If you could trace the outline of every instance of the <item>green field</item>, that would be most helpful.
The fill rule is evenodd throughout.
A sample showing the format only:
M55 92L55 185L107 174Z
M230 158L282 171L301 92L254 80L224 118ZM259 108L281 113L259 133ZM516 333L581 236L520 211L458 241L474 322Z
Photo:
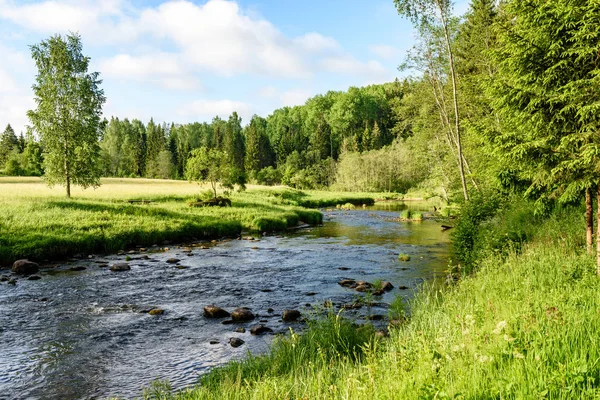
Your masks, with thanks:
M201 208L187 206L189 201L197 199L206 187L183 181L135 179L103 179L100 188L84 190L73 188L71 200L65 200L63 187L48 188L39 178L0 178L0 265L5 267L20 257L40 261L58 259L77 254L90 254L114 252L138 245L147 246L165 241L178 242L197 239L211 239L239 235L242 231L259 232L283 231L300 223L319 224L323 220L320 211L304 208L331 206L350 202L355 204L372 203L372 197L366 195L328 192L302 192L282 187L249 186L247 191L231 193L232 207L216 208L211 207ZM149 200L149 203L129 203L129 200Z
M445 290L424 288L413 302L411 319L392 330L390 339L376 339L367 326L358 329L336 315L311 323L307 332L301 335L294 334L276 342L270 354L246 359L215 370L201 379L200 386L177 393L168 390L168 384L159 383L145 392L146 398L187 400L206 399L535 399L597 399L600 394L600 295L600 282L595 273L595 259L586 254L581 227L580 209L559 212L538 225L535 236L517 252L506 249L481 258L478 272ZM397 319L402 309L395 303L391 311Z

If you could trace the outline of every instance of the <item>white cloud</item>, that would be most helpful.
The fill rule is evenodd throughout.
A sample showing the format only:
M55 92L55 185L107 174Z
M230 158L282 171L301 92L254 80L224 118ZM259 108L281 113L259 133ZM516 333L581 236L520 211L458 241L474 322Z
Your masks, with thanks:
M341 47L337 41L331 37L327 37L315 32L311 32L297 38L293 40L307 51L318 52L336 50L340 49Z
M196 119L210 119L215 116L218 116L224 119L228 118L231 114L235 111L247 122L253 113L253 109L251 105L243 102L225 99L223 100L210 100L202 99L183 105L178 112L181 116L190 117Z
M253 19L243 13L235 2L220 0L211 0L203 5L196 5L188 1L178 0L161 4L158 8L143 10L138 23L139 29L157 38L171 41L180 49L183 58L192 65L203 68L224 76L231 76L243 73L261 74L295 78L308 76L308 72L300 55L291 40L287 38L268 21L259 19Z
M285 92L280 95L281 105L284 106L294 106L301 105L305 104L306 100L312 95L311 91L304 89L294 89Z
M130 19L124 14L125 4L122 0L104 0L100 1L88 0L48 0L36 3L29 3L23 4L13 0L4 1L0 9L0 18L10 21L14 24L35 32L47 34L78 32L91 41L105 43L123 42L134 39L137 35Z
M371 45L370 47L369 45L369 50L374 54L381 58L385 59L389 59L395 56L399 52L393 46L385 45Z
M181 62L179 54L175 54L159 52L155 52L140 56L133 56L126 54L121 54L108 59L101 60L98 67L101 74L109 78L114 78L124 80L135 80L141 82L152 82L159 86L167 89L180 90L194 90L201 87L199 80L188 70L186 64Z

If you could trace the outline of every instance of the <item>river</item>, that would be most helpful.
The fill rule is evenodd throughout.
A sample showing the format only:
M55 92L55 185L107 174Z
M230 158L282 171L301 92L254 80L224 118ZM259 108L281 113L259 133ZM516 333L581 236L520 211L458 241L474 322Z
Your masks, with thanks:
M126 398L139 396L143 388L156 379L168 379L176 389L195 384L199 376L229 360L266 351L273 336L254 336L233 331L239 327L248 327L260 321L277 332L303 328L300 323L283 323L280 315L284 309L297 309L308 315L315 305L331 300L337 306L354 301L359 294L336 283L343 278L372 281L380 279L389 281L397 288L376 299L383 304L369 312L386 314L385 305L399 295L410 298L421 282L444 276L448 257L448 232L441 232L440 223L430 220L412 223L395 221L399 211L408 205L383 203L370 208L350 211L326 210L324 225L275 236L258 237L254 240L221 241L215 244L199 244L189 248L174 246L166 251L150 251L127 255L95 256L91 259L68 261L38 274L42 279L35 281L20 278L15 285L0 284L0 399L92 399L119 396ZM247 324L228 325L203 317L203 307L213 303L229 310L242 306L250 308L259 318ZM111 272L104 263L124 262L128 256L131 271ZM246 343L236 349L227 342L232 337L241 338ZM432 205L416 203L409 207L431 211ZM165 310L163 315L154 316L146 312L155 307ZM409 262L397 261L400 253L410 254ZM165 262L171 257L182 260L176 265ZM70 271L74 267L86 267L80 271Z

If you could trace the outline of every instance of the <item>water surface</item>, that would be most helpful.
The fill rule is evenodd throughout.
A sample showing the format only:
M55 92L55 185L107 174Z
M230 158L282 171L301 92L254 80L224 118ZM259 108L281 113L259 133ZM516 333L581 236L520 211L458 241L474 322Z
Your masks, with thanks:
M359 293L336 284L342 277L370 281L381 279L391 281L397 288L378 299L382 304L369 312L385 314L385 305L398 295L409 297L422 281L444 276L447 264L448 236L435 221L412 223L394 221L398 211L407 205L387 205L352 211L325 211L324 226L300 230L283 236L266 236L257 241L237 240L221 242L204 250L194 246L191 253L185 253L182 248L131 255L131 271L116 273L99 263L124 261L125 256L98 256L90 260L73 260L56 268L42 272L38 281L19 279L16 285L0 284L0 399L93 399L111 396L134 397L155 379L168 379L176 389L194 384L200 375L229 360L243 357L249 351L256 353L266 351L273 336L254 337L247 333L233 332L238 327L248 327L261 321L278 332L301 328L301 324L286 324L281 321L281 312L286 309L299 309L306 314L315 305L330 299L337 306L355 301ZM211 302L229 310L243 305L260 316L250 324L222 325L220 320L209 320L202 316L203 307ZM235 350L228 343L229 337L239 337L247 343ZM152 316L144 312L154 307L165 309L164 315ZM404 263L397 260L399 252L411 255L411 261ZM173 257L181 259L180 268L165 261ZM67 271L74 266L85 266L86 270L78 272ZM424 209L413 204L409 207Z

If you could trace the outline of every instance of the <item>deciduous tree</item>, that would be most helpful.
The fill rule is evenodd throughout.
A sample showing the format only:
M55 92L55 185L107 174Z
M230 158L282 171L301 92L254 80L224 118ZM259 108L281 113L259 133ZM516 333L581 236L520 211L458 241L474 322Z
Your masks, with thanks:
M56 35L31 47L32 56L38 69L38 73L33 88L37 109L28 111L28 116L35 130L40 134L44 153L44 178L49 185L60 184L66 186L66 196L70 199L72 184L84 187L100 186L99 149L99 131L102 109L105 99L98 72L88 72L90 58L83 55L80 35L70 34L65 37Z

